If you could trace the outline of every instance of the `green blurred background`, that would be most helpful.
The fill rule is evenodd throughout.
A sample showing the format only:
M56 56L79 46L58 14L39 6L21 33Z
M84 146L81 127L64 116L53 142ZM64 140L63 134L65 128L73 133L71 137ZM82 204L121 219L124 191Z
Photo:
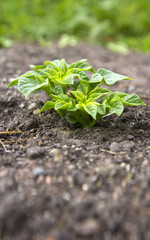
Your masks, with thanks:
M0 46L3 47L8 46L13 42L37 42L43 45L46 45L55 40L59 42L60 48L68 44L73 45L81 41L90 43L103 45L115 51L125 52L129 48L150 53L150 0L70 0L18 0L20 1L12 0L0 0Z

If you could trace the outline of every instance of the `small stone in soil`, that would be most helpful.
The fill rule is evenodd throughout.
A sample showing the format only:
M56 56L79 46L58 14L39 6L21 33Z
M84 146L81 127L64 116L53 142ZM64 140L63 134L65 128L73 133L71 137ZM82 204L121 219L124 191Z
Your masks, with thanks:
M125 141L127 140L124 141L120 143L120 147L125 151L129 151L129 152L135 147L135 143L131 141Z
M31 103L28 108L30 110L37 108L37 104L35 103Z
M14 130L16 127L16 123L14 122L10 122L7 126L9 130Z
M129 140L133 140L134 138L134 136L130 135L128 135L127 138Z
M46 184L51 184L52 180L51 176L47 176L45 180L46 182Z
M26 120L23 125L26 130L30 130L34 128L37 128L38 126L38 120L34 117L30 119L28 119Z
M59 162L63 160L63 156L60 150L59 149L55 149L55 148L51 150L50 153L52 155L55 162Z
M80 235L85 236L85 237L96 233L96 231L97 233L99 229L99 225L97 220L92 218L88 218L90 219L87 219L79 223L75 224L74 228L76 233Z
M44 172L45 172L43 167L37 167L33 169L33 174L34 178L40 177L39 176L44 174Z
M42 157L46 155L46 150L40 147L35 146L37 147L32 147L27 149L27 156L30 160L31 159L44 158Z
M115 152L119 152L120 151L120 147L118 143L116 142L114 142L110 144L110 151Z
M0 126L0 132L4 132L6 130L4 128Z
M146 150L146 154L150 154L150 150Z
M25 108L25 104L23 103L22 103L18 106L21 108Z
M119 165L123 168L127 167L126 166L126 163L124 162L123 162Z
M63 199L66 201L70 201L71 196L70 195L68 192L65 192L63 195Z
M89 188L88 183L87 185L86 183L82 185L82 189L83 191L87 191Z

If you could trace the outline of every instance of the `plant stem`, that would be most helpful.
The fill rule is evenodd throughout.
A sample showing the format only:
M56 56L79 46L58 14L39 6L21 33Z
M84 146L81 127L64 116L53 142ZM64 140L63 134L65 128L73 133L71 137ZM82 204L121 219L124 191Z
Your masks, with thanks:
M103 117L101 115L97 115L96 119L93 119L91 123L90 122L90 127L92 127Z

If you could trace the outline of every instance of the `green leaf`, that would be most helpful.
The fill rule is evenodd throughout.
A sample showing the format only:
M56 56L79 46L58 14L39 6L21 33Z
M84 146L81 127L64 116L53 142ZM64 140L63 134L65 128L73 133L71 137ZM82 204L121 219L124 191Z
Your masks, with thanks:
M59 95L54 94L50 94L51 99L53 99L55 101L59 100L62 101L62 98L59 93Z
M86 99L86 95L84 95L84 93L78 90L76 91L71 91L70 89L69 93L70 92L72 96L74 96L77 100L79 102L84 102Z
M53 64L60 69L61 69L65 74L68 68L68 65L65 60L66 59L60 59L62 60L55 59L57 60L52 61Z
M84 105L82 102L78 102L80 103L76 104L76 108L80 110L84 110L83 104Z
M78 120L70 113L69 112L66 116L66 120L71 124L74 124L78 122Z
M68 109L71 104L71 102L67 103L63 101L58 102L56 103L54 108L56 111L60 109L68 110Z
M120 91L115 91L117 92L113 92L108 96L106 98L108 104L112 99L121 99L128 94L125 93Z
M103 76L107 74L109 74L113 72L109 70L104 68L99 68L97 71L97 73L101 74Z
M38 66L33 66L34 70L39 70L47 68L43 65L36 65ZM32 66L31 65L31 67L32 67Z
M109 110L110 113L114 113L118 115L119 117L121 115L124 109L123 103L121 101L117 100L112 100L111 102L110 100L109 107L110 107Z
M64 73L66 73L68 69L68 65L65 60L66 59L62 59L61 62L61 69L62 69Z
M128 94L122 98L122 101L124 105L129 105L134 106L145 105L145 104L138 95L134 94L130 95Z
M28 76L27 77L23 77L18 80L18 91L20 92L26 97L31 93L35 91L36 90L41 90L42 88L43 87L48 85L49 84L48 80L46 80L42 82L40 78Z
M90 101L98 99L103 96L109 94L111 91L107 89L103 88L97 88L96 86L96 89L90 92L90 94L88 98L88 100L92 100Z
M26 73L21 75L16 79L13 80L8 86L8 87L13 86L18 84L18 80L22 78L22 77L31 76L37 75L41 77L41 74L37 74L39 73L36 71L31 70L31 71L26 72Z
M48 110L54 108L55 104L54 102L48 101L47 101L44 106L43 106L41 110L38 111L38 113L40 113L46 110Z
M68 69L67 73L66 74L66 75L73 74L75 79L75 77L78 77L79 79L80 80L88 81L89 79L87 74L81 70L79 69Z
M44 65L49 67L50 68L55 70L61 73L62 74L66 73L68 69L68 65L65 60L66 59L62 59L60 60L56 59L56 60L49 62L51 61L46 61L45 60Z
M99 83L103 84L103 80L105 78L99 73L95 73L95 75L94 73L89 81L89 83Z
M19 76L18 80L19 79L23 77L32 76L37 77L46 78L46 75L42 72L38 71L34 71L32 70L30 71L29 71L26 73L20 76Z
M68 69L76 69L76 68L81 70L84 71L89 71L94 72L94 70L92 66L89 66L87 62L86 61L88 60L85 59L81 59L83 60L77 61L75 62L70 65Z
M67 76L65 75L63 78L63 83L68 85L69 84L73 84L74 82L74 76L75 75L71 74Z
M89 90L89 85L81 84L80 84L77 86L77 90L81 91L83 94L87 95Z
M7 87L10 87L18 84L18 79L14 79Z
M59 75L57 71L57 70L50 68L46 67L48 68L45 68L41 70L38 71L43 73L51 79L55 77L59 77Z
M65 94L60 94L60 96L62 99L63 100L66 102L71 102L72 98Z
M93 103L89 103L85 105L84 103L83 106L86 112L90 115L91 115L93 119L96 119L97 111L97 106Z
M60 67L60 65L59 60L55 60L51 62L49 61L45 61L44 64L45 66L49 66L47 67L53 69L62 74L63 73L64 73Z
M68 109L69 112L75 112L77 110L77 106L76 108L75 103L74 104L72 100L72 105L71 103Z
M113 99L117 99L121 101L124 105L129 105L134 106L145 105L145 104L138 95L134 94L130 95L120 91L118 91L111 93L107 98L107 103L108 103Z
M52 88L52 92L57 95L62 94L63 94L63 89L61 85L59 84L57 85L56 86Z
M98 114L102 115L102 116L106 114L106 105L102 104L98 106L97 105L97 110Z
M71 102L72 100L72 98L67 96L66 94L60 94L58 95L52 94L50 95L51 99L53 99L55 101L59 100L60 101Z
M105 84L109 86L114 84L119 81L126 80L131 80L131 78L126 77L128 76L121 75L117 73L111 72L110 70L102 68L101 68L96 71L104 77L104 80Z
M110 95L113 97L111 98L115 98L119 97L121 99L128 95L128 94L125 93L120 91L117 91L112 94L114 95Z

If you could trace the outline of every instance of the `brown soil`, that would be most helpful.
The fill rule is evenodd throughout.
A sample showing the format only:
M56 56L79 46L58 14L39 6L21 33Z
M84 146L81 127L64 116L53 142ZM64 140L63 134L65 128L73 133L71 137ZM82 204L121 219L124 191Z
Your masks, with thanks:
M54 45L50 48L44 48L37 46L20 44L7 49L0 49L0 239L5 240L105 240L150 240L150 105L150 55L146 55L132 52L127 55L116 54L97 46L79 45L73 48L69 47L61 49ZM41 108L47 97L44 93L33 94L27 100L19 93L15 87L7 88L9 81L29 69L29 64L40 64L47 60L52 60L58 58L65 58L69 63L82 58L87 58L89 63L95 68L104 67L116 72L127 75L135 80L131 81L125 81L115 85L115 89L130 93L134 92L141 96L147 106L133 107L126 107L124 112L120 118L114 115L103 119L93 128L82 129L71 126L63 119L56 115L55 111L48 111L39 115L35 114L35 108Z

